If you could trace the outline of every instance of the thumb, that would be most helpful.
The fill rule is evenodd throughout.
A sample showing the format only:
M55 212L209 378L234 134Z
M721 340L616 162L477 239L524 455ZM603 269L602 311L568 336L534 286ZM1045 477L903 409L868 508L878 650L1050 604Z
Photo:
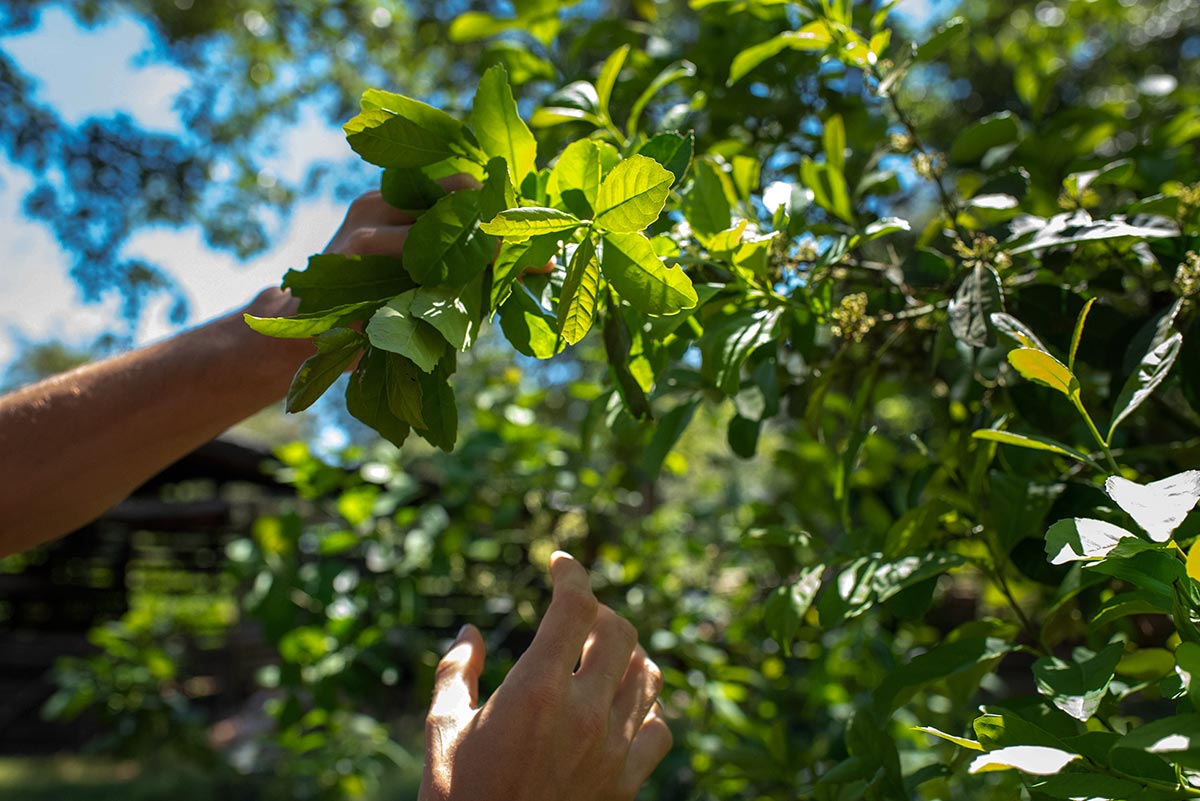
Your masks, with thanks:
M479 630L471 625L465 625L449 650L440 661L437 668L430 712L430 717L453 717L468 716L475 709L478 702L478 683L485 661L486 647Z

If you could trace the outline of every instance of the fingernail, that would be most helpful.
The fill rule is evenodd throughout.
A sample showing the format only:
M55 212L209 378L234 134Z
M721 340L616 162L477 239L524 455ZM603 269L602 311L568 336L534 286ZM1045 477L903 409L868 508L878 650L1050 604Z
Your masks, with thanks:
M468 630L468 624L464 624L460 629L457 634L455 640L456 643L463 640Z
M551 560L551 564L552 564L560 559L567 559L574 560L573 555L561 550L557 550L552 553Z

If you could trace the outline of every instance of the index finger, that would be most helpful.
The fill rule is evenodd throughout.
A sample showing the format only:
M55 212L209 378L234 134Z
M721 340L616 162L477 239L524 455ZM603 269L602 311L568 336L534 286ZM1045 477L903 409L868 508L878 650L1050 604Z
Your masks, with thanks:
M519 661L518 666L525 662L525 670L549 672L553 676L565 679L572 675L586 641L597 617L599 605L590 588L587 573L583 566L569 555L560 551L551 556L551 573L553 584L552 600L529 648Z

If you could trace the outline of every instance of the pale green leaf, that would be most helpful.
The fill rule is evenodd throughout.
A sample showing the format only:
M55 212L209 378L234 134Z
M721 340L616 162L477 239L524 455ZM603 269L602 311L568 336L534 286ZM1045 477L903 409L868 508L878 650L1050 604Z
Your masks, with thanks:
M1075 359L1088 315L1097 298L1091 298L1086 302L1077 320L1073 333L1069 352L1068 367L1069 371L1074 372Z
M603 174L619 162L619 152L610 144L589 139L583 139L572 143L565 148L551 171L547 188L552 203L557 200L577 216L584 218L593 217Z
M501 237L509 241L519 242L544 234L569 232L580 226L582 221L573 215L553 208L537 207L525 207L503 211L490 221L483 223L480 227L485 233Z
M527 174L535 169L537 143L528 127L520 117L505 70L502 66L496 65L489 69L481 78L469 119L470 126L484 152L490 157L503 157L508 164L515 184L519 185Z
M766 41L742 50L735 56L730 69L727 85L731 86L739 81L754 68L783 51L788 49L800 51L825 51L833 41L828 29L823 20L807 24L798 31L786 31Z
M643 230L657 221L663 209L671 186L674 182L674 175L653 159L640 155L633 155L616 166L603 181L597 193L595 223L604 230L621 233L631 233Z
M602 115L610 116L609 104L614 86L630 51L630 45L626 44L614 51L605 61L601 68L595 85L598 99L598 107Z
M373 346L381 350L402 355L410 359L426 373L433 370L446 347L446 342L434 327L416 317L411 310L416 294L415 290L399 296L378 310L368 323L365 330Z
M564 281L558 308L558 330L569 344L574 345L586 335L592 326L598 299L600 276L600 266L593 240L588 236L576 249L568 268Z
M695 306L699 299L690 279L680 268L668 268L655 253L650 241L640 233L609 233L602 238L601 265L603 274L624 300L643 313L654 315L669 315Z
M259 333L278 338L308 338L319 334L363 315L366 310L378 305L378 301L368 301L360 303L349 304L306 314L299 314L292 317L276 318L263 318L245 314L244 319L248 326Z
M427 287L419 287L414 293L411 304L411 313L431 325L440 332L449 344L457 350L466 350L472 342L474 324L466 307L454 291L445 288Z
M985 429L973 432L972 436L977 439L992 441L1030 449L1050 452L1069 457L1088 464L1100 470L1098 465L1087 455L1073 448L1047 438L1035 435L1023 435L1001 430Z
M386 168L413 168L433 164L455 155L454 141L407 118L381 110L369 110L361 113L343 125L350 147L368 162Z
M978 741L963 737L952 735L929 726L916 726L912 730L923 732L971 750L980 751L984 751L983 747Z

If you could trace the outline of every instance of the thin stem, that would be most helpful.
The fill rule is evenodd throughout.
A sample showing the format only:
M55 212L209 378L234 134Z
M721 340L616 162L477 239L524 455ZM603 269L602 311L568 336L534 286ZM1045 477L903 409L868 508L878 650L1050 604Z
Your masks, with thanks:
M924 152L928 151L908 114L900 105L896 95L901 81L896 81L885 94L890 105L899 122L903 126L915 149ZM958 208L943 184L940 176L935 173L931 173L930 179L936 188L943 210L946 214L959 239L964 242L968 241L966 234L958 223ZM876 80L882 81L884 76L880 74L879 67L875 66L873 72Z
M1109 445L1098 430L1089 414L1077 395L1071 397L1074 404L1084 420L1092 435L1103 451L1114 474L1119 474L1120 470L1111 452Z

